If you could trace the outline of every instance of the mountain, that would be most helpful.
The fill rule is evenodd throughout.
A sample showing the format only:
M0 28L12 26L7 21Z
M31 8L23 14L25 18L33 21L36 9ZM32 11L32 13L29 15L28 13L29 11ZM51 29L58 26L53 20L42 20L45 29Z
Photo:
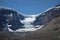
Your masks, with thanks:
M35 20L35 17L31 16L28 16L27 14L27 16L20 14L21 13L13 9L4 7L0 7L0 30L3 31L8 31L15 32L19 31L20 33L20 30L23 31L33 31L34 28L35 31L35 29L31 23ZM26 30L27 29L29 30ZM31 30L31 29L32 29L32 30Z
M60 5L56 5L55 7L50 8L47 10L38 15L33 16L35 15L31 15L30 17L24 18L26 19L22 21L24 25L25 28L21 30L21 29L16 30L16 33L18 31L19 33L20 30L24 32L27 31L34 31L38 29L43 27L44 25L57 17L59 17L60 15Z
M16 11L11 9L5 8L0 8L0 30L2 30L7 31L8 29L8 27L13 30L16 30L20 28L24 28L21 26L25 25L23 24L19 21L24 19L24 16L20 14Z
M54 7L50 9L49 9L41 14L37 15L39 16L31 17L27 17L26 19L26 17L11 9L1 8L0 9L0 40L60 40L60 5L58 5ZM10 33L9 28L14 31L19 30L17 29L23 28L23 26L26 27L27 26L28 27L27 30L30 26L31 28L30 29L33 27L37 27L35 26L39 25L38 29L37 29L34 31L28 32L30 31L26 32L19 32L21 31L17 32L11 32ZM43 25L42 27L40 26ZM28 19L28 20L27 21L27 19ZM30 21L30 19L31 19L31 20ZM32 22L32 20L33 20L33 21ZM23 25L23 23L24 23L24 24ZM26 23L27 23L27 24L26 25ZM25 25L26 26L24 26L24 25ZM32 26L31 27L31 25L32 25ZM39 28L40 27L42 28ZM5 31L5 32L4 33L4 31Z
M19 14L21 13L13 9L2 7L0 7L0 30L6 31L17 32L23 32L30 31L34 31L41 28L46 24L52 20L60 16L60 5L58 5L56 6L51 8L45 11L38 15L25 15Z
M55 18L46 24L41 28L35 31L31 32L2 32L1 30L0 35L0 40L60 40L60 17L57 17Z
M60 16L60 5L58 5L45 11L37 16L35 22L34 20L33 25L36 25L34 26L39 25L43 25L47 23L53 19Z

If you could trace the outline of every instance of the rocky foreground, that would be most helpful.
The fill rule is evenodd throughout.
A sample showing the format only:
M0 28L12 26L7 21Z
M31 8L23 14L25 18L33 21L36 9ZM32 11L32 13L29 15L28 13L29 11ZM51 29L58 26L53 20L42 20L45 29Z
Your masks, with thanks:
M60 40L60 17L58 17L52 20L48 23L44 25L44 27L33 32L23 33L18 33L6 32L2 32L1 30L0 35L0 40Z

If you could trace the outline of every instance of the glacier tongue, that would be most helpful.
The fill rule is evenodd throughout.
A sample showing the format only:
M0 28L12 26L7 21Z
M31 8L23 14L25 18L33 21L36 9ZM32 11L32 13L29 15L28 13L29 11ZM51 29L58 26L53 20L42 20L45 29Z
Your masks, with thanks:
M36 17L34 16L28 16L30 17L26 17L24 20L20 20L23 25L24 23L24 26L21 26L26 28L22 28L15 30L17 31L14 31L9 28L8 27L9 31L14 32L25 32L30 31L34 31L38 29L40 28L38 27L42 28L43 26L40 27L40 25L35 26L31 24L36 20ZM38 28L35 28L36 27Z
M23 20L21 20L21 23L24 24L25 29L26 28L30 28L34 26L30 23L34 23L32 22L35 21L36 18L34 17L28 17Z

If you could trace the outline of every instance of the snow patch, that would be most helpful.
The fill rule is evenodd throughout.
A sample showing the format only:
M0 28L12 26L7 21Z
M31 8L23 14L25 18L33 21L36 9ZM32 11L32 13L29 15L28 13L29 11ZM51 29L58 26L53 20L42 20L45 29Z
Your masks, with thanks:
M37 30L43 27L43 25L39 26L39 25L36 26L39 28L26 28L18 29L15 31L14 31L9 28L8 28L10 32L22 32L33 31Z
M14 32L24 32L31 31L35 31L37 29L35 28L22 28L24 29L19 29Z
M31 16L32 17L28 17L23 20L21 20L21 23L25 25L23 26L26 28L33 28L34 26L30 23L33 23L34 22L36 18Z
M10 32L15 32L13 30L8 27L11 27L13 25L8 25L7 23L8 29Z
M32 22L36 19L34 18L25 18L25 20L21 20L21 22L29 22L27 23Z
M60 8L60 6L55 7L58 9Z

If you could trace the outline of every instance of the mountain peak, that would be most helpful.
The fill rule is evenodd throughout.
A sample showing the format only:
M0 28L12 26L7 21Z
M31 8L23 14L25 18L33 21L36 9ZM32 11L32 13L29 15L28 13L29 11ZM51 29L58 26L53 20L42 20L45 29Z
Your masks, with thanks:
M56 5L57 6L55 7L60 6L60 4Z

